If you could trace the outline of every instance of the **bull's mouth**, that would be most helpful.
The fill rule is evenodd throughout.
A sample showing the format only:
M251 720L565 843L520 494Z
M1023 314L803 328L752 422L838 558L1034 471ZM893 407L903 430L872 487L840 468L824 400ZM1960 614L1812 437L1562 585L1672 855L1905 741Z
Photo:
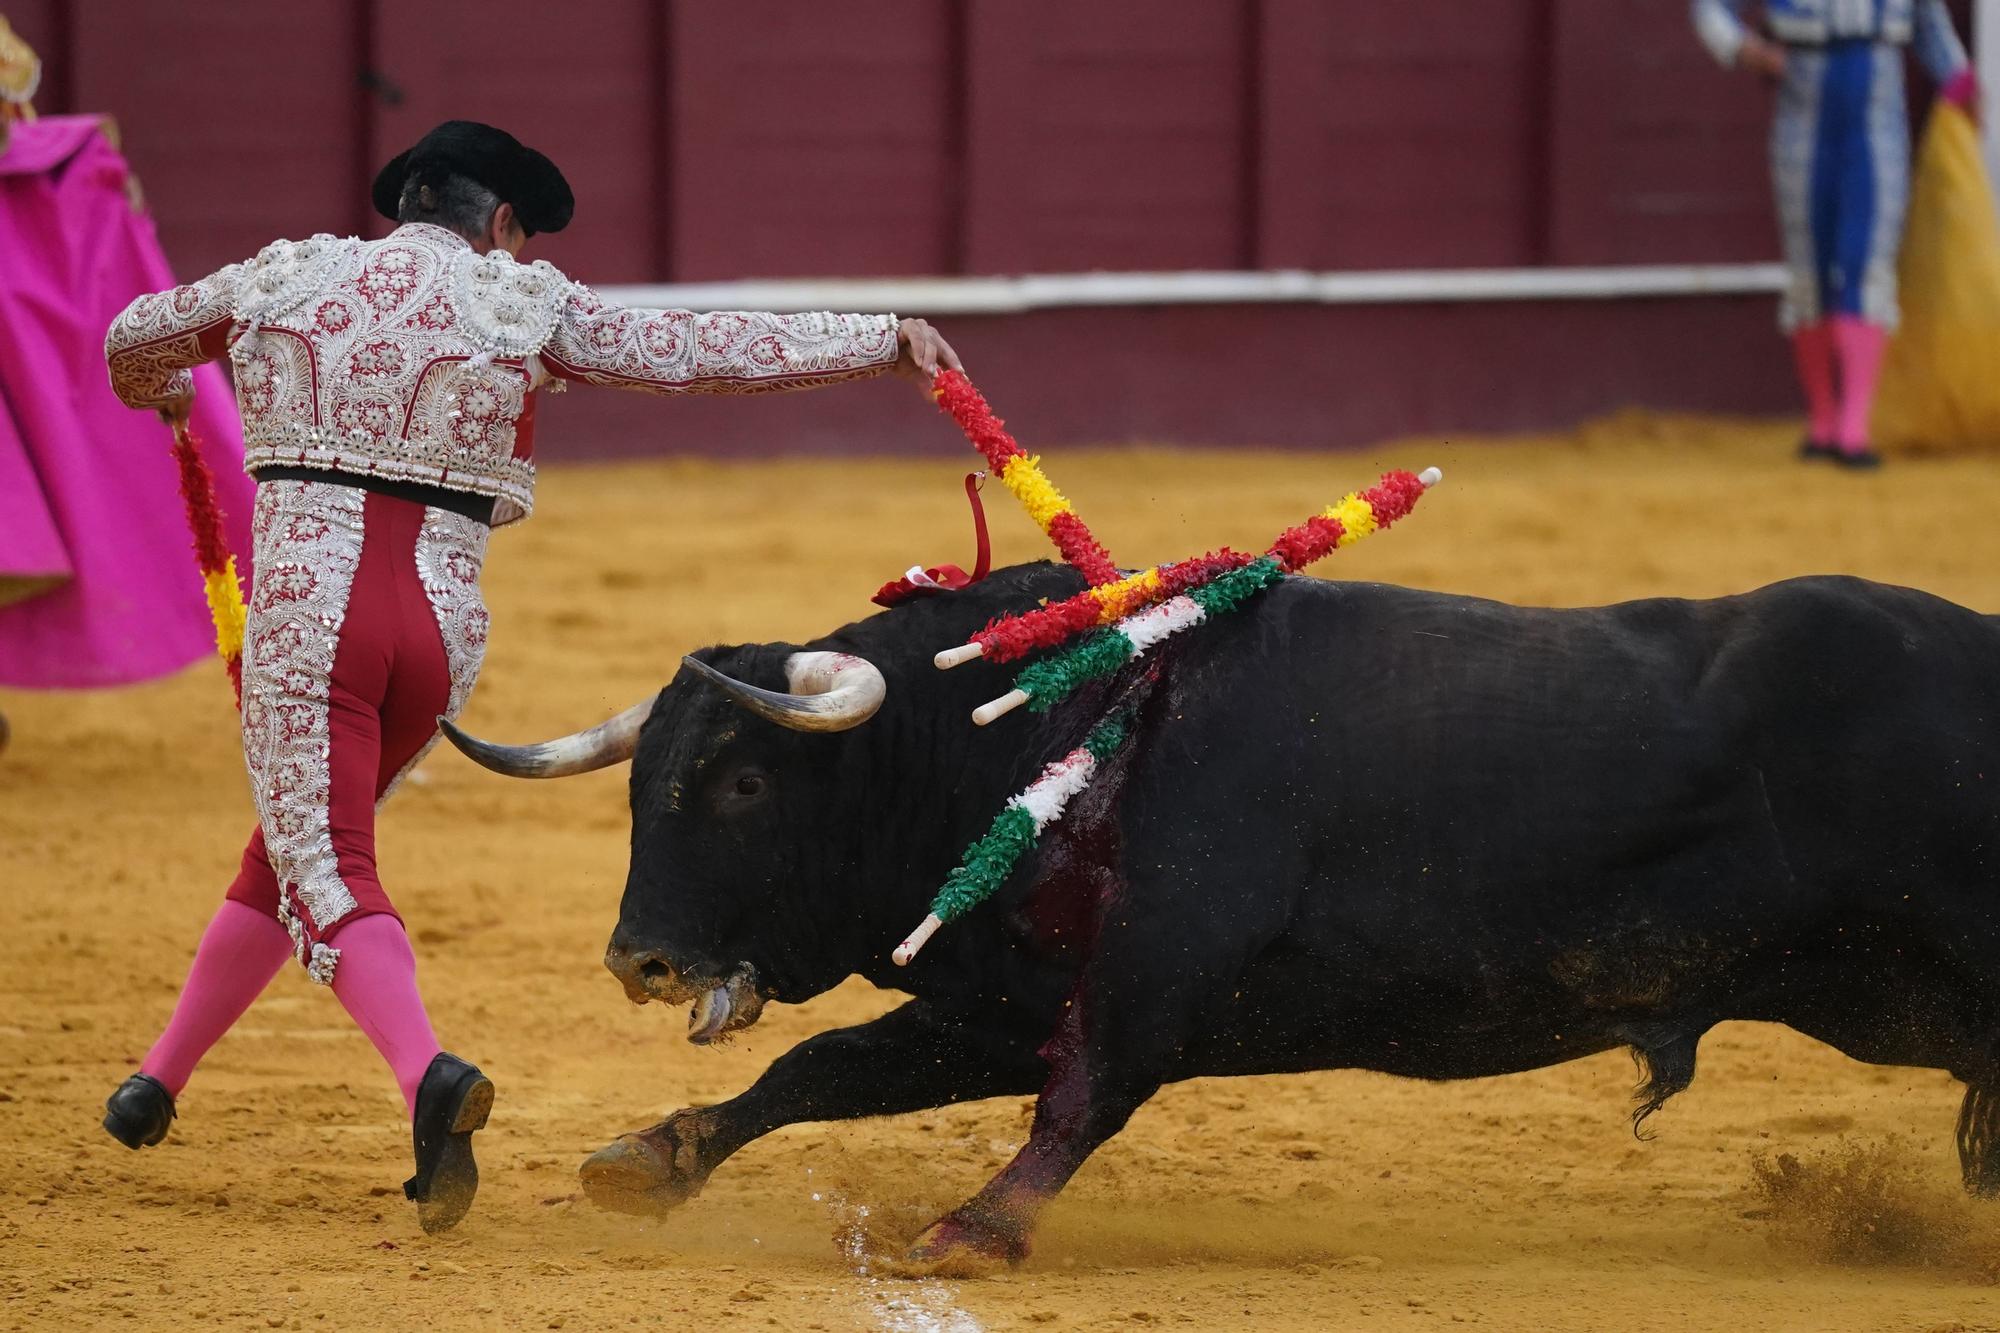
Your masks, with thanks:
M655 1001L671 1006L691 1002L687 1038L696 1045L707 1045L757 1022L767 996L760 987L757 970L749 962L739 962L726 969L701 967L695 976L682 973L655 954L635 967L623 953L615 948L607 953L607 966L620 980L630 1001L640 1005Z
M757 989L754 969L746 964L740 966L721 981L698 995L691 1006L687 1039L695 1045L708 1045L755 1024L761 1015L764 999Z

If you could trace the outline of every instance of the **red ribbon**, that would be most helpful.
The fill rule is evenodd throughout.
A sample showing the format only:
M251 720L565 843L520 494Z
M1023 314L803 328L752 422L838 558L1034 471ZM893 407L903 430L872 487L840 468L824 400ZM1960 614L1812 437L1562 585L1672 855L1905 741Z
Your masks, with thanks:
M984 473L968 473L964 484L973 519L976 543L975 570L969 575L957 565L949 564L921 570L924 580L919 582L906 575L883 585L870 599L879 606L890 607L919 594L958 590L984 579L990 571L991 552L987 523L979 493Z

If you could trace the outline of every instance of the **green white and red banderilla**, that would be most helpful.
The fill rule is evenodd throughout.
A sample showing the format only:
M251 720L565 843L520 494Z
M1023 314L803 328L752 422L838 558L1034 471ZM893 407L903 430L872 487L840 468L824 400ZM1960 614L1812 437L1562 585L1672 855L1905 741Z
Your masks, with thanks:
M1204 584L1124 618L1054 656L1023 669L1010 692L973 710L973 722L983 726L1026 703L1034 712L1046 711L1084 683L1110 676L1166 638L1238 608L1251 597L1291 573L1407 514L1425 489L1441 481L1441 473L1433 467L1423 473L1391 472L1377 485L1282 533L1268 553L1240 566L1222 570Z
M933 661L944 670L978 658L1002 664L1057 645L1074 636L1180 596L1260 557L1225 549L1143 571L1110 584L1089 588L1063 601L993 621L964 645L938 652ZM1419 476L1398 470L1387 473L1377 485L1356 493L1281 534L1266 553L1280 558L1290 573L1322 557L1337 546L1350 545L1407 514L1421 492L1441 477L1433 467Z
M1047 827L1060 819L1069 801L1087 787L1103 763L1125 743L1131 728L1132 710L1120 707L1101 720L1075 749L1047 765L1032 784L1005 805L985 836L972 844L936 896L925 919L891 954L897 966L906 966L943 924L955 919L994 894Z
M1115 583L1119 577L1115 563L1059 491L1041 471L1038 458L1029 456L1006 430L983 397L961 371L940 370L934 378L932 394L943 410L952 416L986 460L993 475L997 476L1056 546L1061 556L1093 585Z

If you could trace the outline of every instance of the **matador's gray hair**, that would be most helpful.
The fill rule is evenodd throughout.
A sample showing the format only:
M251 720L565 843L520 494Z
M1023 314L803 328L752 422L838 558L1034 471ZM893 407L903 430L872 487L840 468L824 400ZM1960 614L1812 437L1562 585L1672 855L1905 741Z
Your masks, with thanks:
M405 184L398 201L398 221L427 223L446 228L471 241L476 241L484 235L495 211L502 201L495 192L465 176L454 174L446 176L441 184L420 182L414 174Z

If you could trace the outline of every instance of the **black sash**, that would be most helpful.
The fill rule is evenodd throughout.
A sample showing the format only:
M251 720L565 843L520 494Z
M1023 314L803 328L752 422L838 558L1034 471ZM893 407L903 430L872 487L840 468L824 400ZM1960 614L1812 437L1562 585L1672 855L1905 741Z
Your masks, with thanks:
M290 480L340 485L448 511L490 526L495 502L493 498L469 492L424 484L379 478L330 469L276 465L257 468L252 475L258 482Z

